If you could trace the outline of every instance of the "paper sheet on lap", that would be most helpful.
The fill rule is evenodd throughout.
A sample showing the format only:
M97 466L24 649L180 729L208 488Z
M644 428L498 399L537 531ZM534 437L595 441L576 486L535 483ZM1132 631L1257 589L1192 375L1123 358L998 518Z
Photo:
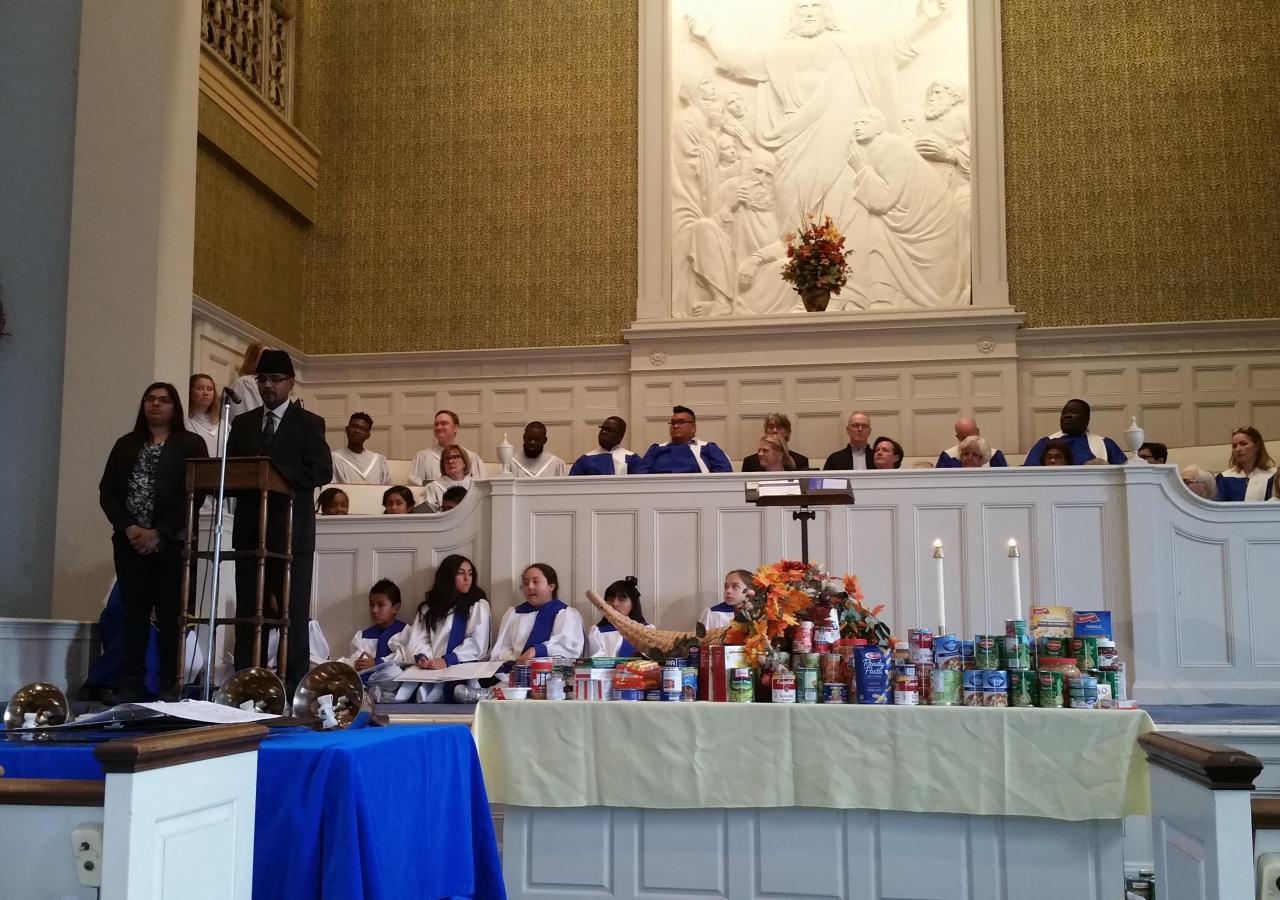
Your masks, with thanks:
M392 680L403 682L419 682L428 683L461 681L493 677L501 665L501 662L482 661L478 662L461 663L441 669L423 669L412 664Z

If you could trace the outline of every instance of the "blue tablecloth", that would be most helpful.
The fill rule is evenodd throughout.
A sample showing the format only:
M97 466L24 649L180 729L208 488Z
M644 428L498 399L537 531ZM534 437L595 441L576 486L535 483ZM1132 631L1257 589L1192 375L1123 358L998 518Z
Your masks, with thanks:
M460 724L372 728L341 732L298 732L271 736L261 744L259 756L254 878L254 900L433 900L460 897L488 900L505 897L492 821L476 752L469 730ZM6 777L53 778L100 778L104 776L90 747L0 742L0 763Z

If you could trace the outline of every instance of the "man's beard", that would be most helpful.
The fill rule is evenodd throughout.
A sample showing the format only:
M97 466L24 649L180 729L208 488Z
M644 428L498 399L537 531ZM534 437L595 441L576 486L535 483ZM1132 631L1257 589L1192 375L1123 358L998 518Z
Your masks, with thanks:
M749 199L747 205L751 210L763 212L773 210L773 203L772 186L764 181L756 179L749 181L747 185Z
M949 112L954 108L955 104L951 104L928 102L925 107L924 112L926 120L936 120Z
M818 36L825 31L830 29L830 24L820 21L811 23L802 21L796 24L794 28L796 35L805 38L813 38Z

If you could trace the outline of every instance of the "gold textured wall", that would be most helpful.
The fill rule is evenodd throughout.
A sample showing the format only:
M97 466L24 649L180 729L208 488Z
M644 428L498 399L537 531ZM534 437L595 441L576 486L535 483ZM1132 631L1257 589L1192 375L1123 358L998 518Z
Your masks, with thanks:
M227 156L203 138L198 145L197 170L194 293L296 347L303 340L301 277L304 222L277 197L265 190Z
M1026 313L1029 327L1280 316L1280 124L1280 1L1258 0L1002 0L1008 260L1012 302Z
M304 253L304 347L322 353L619 343L621 330L635 319L638 0L310 0L303 5L295 122L323 153L316 216Z

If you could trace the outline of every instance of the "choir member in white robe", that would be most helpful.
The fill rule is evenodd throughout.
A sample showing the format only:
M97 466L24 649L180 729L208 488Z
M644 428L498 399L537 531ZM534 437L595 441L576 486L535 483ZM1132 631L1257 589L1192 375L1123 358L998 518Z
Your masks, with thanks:
M451 445L445 449L441 462L443 473L425 487L422 500L412 511L417 512L442 512L444 494L453 487L462 487L465 491L471 489L473 479L470 470L471 460L467 450L459 445Z
M598 435L599 447L579 457L568 472L570 476L591 475L615 475L638 474L642 472L640 456L620 445L627 429L626 421L616 416L610 416L601 423Z
M618 632L616 628L607 618L603 618L587 632L587 657L626 658L638 655L633 645ZM617 612L650 629L655 626L646 622L642 611L637 579L633 576L628 576L624 579L611 583L604 593L604 601Z
M1091 415L1091 409L1088 403L1079 399L1072 399L1065 404L1060 414L1060 431L1040 439L1029 452L1023 465L1041 465L1041 458L1047 444L1056 441L1066 444L1071 452L1071 465L1083 465L1095 458L1112 465L1123 465L1126 461L1125 454L1113 440L1087 431Z
M355 634L351 642L349 658L356 671L362 672L397 654L392 641L408 627L397 618L402 600L398 586L388 579L383 578L376 582L370 590L368 599L371 625Z
M364 447L370 437L373 424L373 419L364 412L355 412L350 418L345 430L347 444L343 449L332 452L333 483L344 484L367 484L384 485L392 483L386 457Z
M537 420L526 424L522 438L522 454L513 456L512 463L513 475L518 478L560 477L567 475L567 466L563 460L545 450L548 437L545 425Z
M724 578L722 602L705 609L698 621L709 630L730 625L737 611L753 593L751 572L744 569L737 569L729 572Z
M259 341L250 344L245 353L239 372L239 377L230 387L239 400L233 400L230 406L229 421L233 422L239 414L262 407L263 403L256 382L257 364L263 352L272 348L268 343Z
M445 558L437 569L433 585L416 611L411 627L395 641L397 660L430 670L443 670L455 665L485 660L490 652L491 610L483 590L475 583L475 567L465 556L454 554ZM416 689L418 703L446 702L452 697L452 682L420 684ZM398 695L408 699L409 692L403 688L414 683L405 682ZM479 688L478 681L471 679L466 683Z
M445 448L456 443L460 419L457 414L449 410L441 410L435 416L433 428L437 443L418 452L413 458L409 480L412 485L424 485L441 476L440 459ZM474 451L467 451L471 460L469 471L473 478L482 479L486 477L485 464Z
M696 439L696 417L692 410L683 406L675 406L669 425L670 441L651 445L640 464L646 473L692 473L733 472L732 465L725 453L714 443Z
M1263 501L1274 498L1276 468L1267 451L1261 435L1254 427L1247 426L1232 433L1232 466L1217 476L1217 499L1221 501Z
M193 374L189 380L188 415L186 419L186 429L203 439L210 457L219 456L218 436L219 426L219 414L217 389L212 377L204 374Z
M525 662L536 657L555 657L575 659L582 655L585 639L582 617L578 611L566 605L556 596L559 588L558 576L552 566L542 563L535 563L526 568L522 576L521 590L526 601L504 613L490 658L494 661L504 663L500 671L506 672L517 662Z

